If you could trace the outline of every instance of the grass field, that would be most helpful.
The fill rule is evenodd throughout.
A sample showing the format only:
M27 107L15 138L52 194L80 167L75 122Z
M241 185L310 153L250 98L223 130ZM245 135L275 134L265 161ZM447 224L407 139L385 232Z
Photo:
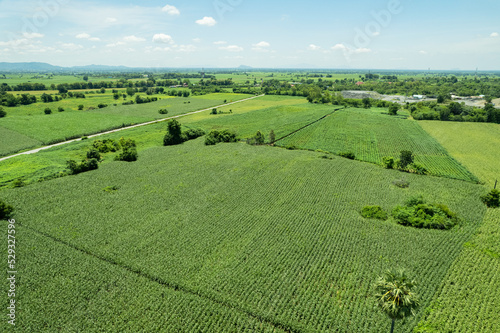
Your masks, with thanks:
M111 106L101 109L86 111L73 110L82 99L64 100L58 103L50 103L53 113L46 116L43 111L47 104L39 103L20 108L9 108L7 117L0 119L0 127L17 133L32 140L30 142L40 142L45 145L50 143L100 132L132 124L150 121L223 104L225 100L234 101L250 97L249 95L237 94L214 94L187 98L164 98L157 102L142 104ZM1 140L0 145L0 152L11 153L16 151L9 141ZM168 115L160 115L157 110L165 108L169 111ZM66 111L57 113L57 106L63 106ZM90 98L82 100L87 103L92 103ZM28 143L19 147L29 147ZM72 103L69 107L66 103ZM23 139L26 143L29 139ZM97 106L95 102L91 105Z
M392 267L406 268L419 282L423 304L426 308L463 246L479 228L485 209L478 199L483 190L482 186L450 179L407 175L409 189L400 189L391 184L402 174L373 165L335 157L331 160L321 159L319 153L239 144L222 144L207 148L202 138L174 147L155 147L142 152L139 161L133 163L115 162L102 165L100 170L0 192L3 199L16 207L15 218L20 227L18 255L20 259L19 330L24 332L93 330L137 331L141 330L170 332L200 330L235 332L244 328L298 331L325 331L380 332L389 329L390 321L377 310L370 296L372 283L381 272ZM361 218L359 211L366 204L377 204L388 210L416 194L424 194L429 200L445 203L463 219L460 226L448 231L414 229L400 226L391 221L377 222ZM397 331L410 331L424 315L422 311L416 317L397 324ZM106 186L119 187L113 194L103 190Z
M8 155L17 152L21 150L30 148L38 146L42 144L42 142L19 133L15 131L10 130L0 126L0 136L1 140L0 145L0 156Z
M475 123L441 122L437 121L422 121L418 123L443 146L451 155L472 172L483 182L492 187L497 179L500 180L500 165L499 161L500 151L500 126L497 124Z
M387 155L398 159L401 150L409 150L414 153L416 162L421 163L432 175L443 176L470 181L477 181L476 177L448 154L438 142L424 131L416 121L399 117L391 117L382 109L355 109L351 108L339 111L321 121L314 124L276 143L281 146L294 146L305 149L314 150L318 149L337 154L341 152L353 152L358 160L379 164L382 164L382 158Z

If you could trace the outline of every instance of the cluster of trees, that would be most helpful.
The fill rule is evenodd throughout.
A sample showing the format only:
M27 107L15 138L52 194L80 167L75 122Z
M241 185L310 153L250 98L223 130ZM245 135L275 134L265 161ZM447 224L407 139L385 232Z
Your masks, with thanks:
M383 163L386 169L396 169L407 172L412 173L423 175L428 173L427 169L422 165L414 161L414 154L410 151L404 150L400 152L400 158L396 159L391 156L387 156L383 157Z
M202 129L189 129L183 132L181 128L181 124L177 120L173 119L168 122L167 127L167 132L163 140L163 145L168 146L181 144L187 141L195 139L206 134Z
M238 140L236 133L226 129L222 130L213 130L209 132L205 139L205 145L216 145L217 143L230 142L237 142Z
M452 102L446 105L441 105L435 102L421 102L413 104L408 104L404 107L410 111L414 119L419 120L430 120L476 122L483 122L500 123L500 110L495 108L492 103L486 103L484 109L470 106L467 106L463 103Z
M393 209L392 214L395 219L399 224L418 228L439 229L450 229L458 223L458 219L455 213L453 213L445 204L432 204L427 202L421 197L410 198L406 203L405 206L398 206Z

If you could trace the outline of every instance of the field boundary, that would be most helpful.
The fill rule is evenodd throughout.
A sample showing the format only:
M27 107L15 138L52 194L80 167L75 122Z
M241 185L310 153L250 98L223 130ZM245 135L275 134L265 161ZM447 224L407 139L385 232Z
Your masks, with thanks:
M339 109L336 109L330 113L329 113L314 121L288 134L272 142L273 144L286 138L308 127L322 120L331 115L337 111L341 109L342 108L337 108ZM1 158L0 160L1 162Z
M214 108L219 108L246 101L265 96L265 93L260 95L254 96L240 100L204 109L190 112L179 115L169 117L156 120L133 125L127 126L93 134L86 137L92 138L121 131L139 127L158 123L170 120L203 112L212 110ZM0 162L18 156L34 154L44 150L82 140L82 138L78 138L76 139L68 140L34 149L0 158Z
M18 225L53 241L61 244L87 255L107 263L113 265L151 281L171 290L180 292L194 296L196 296L242 313L250 317L266 323L290 333L297 333L302 331L289 324L280 322L267 317L266 315L257 314L238 305L232 304L228 301L218 299L212 296L204 294L201 292L176 283L173 283L141 271L138 269L112 259L94 253L89 250L81 248L66 241L58 238L49 234L21 224Z

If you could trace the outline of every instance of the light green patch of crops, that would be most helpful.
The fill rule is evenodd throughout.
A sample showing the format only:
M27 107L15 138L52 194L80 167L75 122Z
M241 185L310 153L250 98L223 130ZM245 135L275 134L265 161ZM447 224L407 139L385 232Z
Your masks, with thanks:
M246 331L285 332L271 324L219 303L167 285L161 281L156 281L113 263L107 262L47 237L17 224L16 232L18 264L16 278L16 326L7 323L6 310L4 320L0 321L0 331L7 332L112 332L192 332L196 331L213 332ZM3 295L8 293L8 283L2 283L0 289ZM6 309L9 298L2 297L2 308ZM7 259L6 245L0 253ZM6 230L6 223L1 222L0 227ZM2 270L7 271L6 265L2 264Z
M500 151L500 126L497 124L475 123L442 122L440 121L422 121L418 123L442 145L446 148L449 153L461 163L474 173L480 180L493 187L495 180L500 179L500 165L499 161Z
M333 153L346 152L353 152L358 160L374 163L381 164L383 156L391 156L398 159L402 150L411 150L415 157L415 161L421 164L433 175L442 176L470 181L478 180L469 171L449 155L445 149L433 138L424 131L415 120L392 117L379 111L357 109L353 108L339 111L332 115L278 142L277 145L284 146L292 145L305 149L315 150L319 149Z
M500 299L495 292L500 289L500 237L500 210L489 209L481 227L471 241L465 243L463 251L450 268L449 273L443 281L437 294L426 311L426 315L413 332L497 332L500 325Z
M153 148L141 152L139 160L133 163L113 162L101 166L99 170L0 192L3 200L15 207L15 219L26 227L43 233L135 272L215 302L294 331L327 331L378 332L388 330L390 321L375 308L371 295L374 278L390 267L406 268L419 282L423 307L427 307L461 248L478 227L486 209L478 199L484 188L474 184L443 178L424 177L408 174L406 178L412 186L400 190L391 183L402 176L399 172L341 158L321 159L317 153L305 151L291 151L269 147L255 147L244 144L224 144L208 147L198 138L179 146ZM52 311L63 307L80 310L91 306L89 313L99 313L100 326L115 321L116 309L127 308L125 299L154 307L157 303L147 301L157 293L151 288L137 289L135 284L125 280L117 284L113 293L128 297L92 302L97 287L65 266L37 264L23 270L23 277L37 287L37 292L24 294L24 311L37 321L46 320L50 326L57 325L59 318ZM363 219L358 212L366 205L379 205L386 211L420 193L430 201L444 203L462 218L460 226L448 231L414 229L400 226L390 220L384 222ZM177 318L193 318L185 312L204 313L211 310L211 304L192 302L190 307L172 307L168 315ZM422 311L416 317L397 324L397 331L410 331L422 317ZM40 295L55 293L55 285L68 290L50 298L52 307L42 307ZM88 321L77 311L74 318L61 325L79 325ZM234 331L232 320L221 319L221 330ZM76 262L70 248L63 258L66 265ZM111 195L102 189L108 186L120 187ZM109 281L107 269L98 269ZM33 246L47 250L35 240ZM54 285L43 283L56 277ZM150 322L160 325L153 314Z
M42 143L35 139L31 138L27 136L0 126L0 156L8 155L17 152L21 150L38 146ZM0 125L2 124L3 118L0 121Z

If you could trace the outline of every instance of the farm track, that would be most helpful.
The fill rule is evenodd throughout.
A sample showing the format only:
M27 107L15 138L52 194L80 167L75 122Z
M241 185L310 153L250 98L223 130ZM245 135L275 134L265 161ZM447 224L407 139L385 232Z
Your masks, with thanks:
M298 129L274 141L273 143L275 143L288 137L310 126L322 120L331 115L337 111L341 109L339 108L337 109L336 109L332 112L328 114L327 114L320 118ZM1 162L1 158L0 160Z
M265 94L255 96L248 98L225 104L204 109L190 112L183 114L156 120L138 124L115 129L90 135L87 137L90 138L97 137L103 135L109 134L125 130L158 123L199 113L211 110L214 108L218 108L223 107L242 102L265 96ZM0 162L4 161L17 156L34 154L44 150L82 140L83 139L79 138L65 141L50 145L15 154L0 158Z
M149 280L171 290L199 297L237 311L250 317L266 323L290 333L300 332L300 330L293 327L286 323L282 323L262 315L257 314L240 306L232 304L229 301L218 299L214 297L178 284L167 281L163 279L141 271L141 270L127 265L106 257L94 253L88 250L84 249L44 232L19 224L21 226L31 231L74 250L95 258L108 264L118 267L136 275Z

